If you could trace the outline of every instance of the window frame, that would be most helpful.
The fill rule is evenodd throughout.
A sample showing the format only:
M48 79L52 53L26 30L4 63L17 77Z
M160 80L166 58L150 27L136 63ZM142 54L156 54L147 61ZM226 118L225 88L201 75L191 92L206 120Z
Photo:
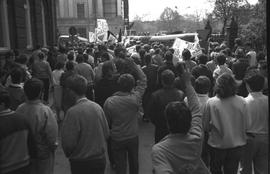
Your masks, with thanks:
M4 46L0 46L0 52L2 52L10 50L10 43L9 26L8 17L7 4L7 0L0 0L1 5L0 7L4 8L2 9L0 9L0 13L2 13L3 17L2 16L4 25L0 27L4 27L1 29L3 29L3 33L0 33L4 35L3 36Z

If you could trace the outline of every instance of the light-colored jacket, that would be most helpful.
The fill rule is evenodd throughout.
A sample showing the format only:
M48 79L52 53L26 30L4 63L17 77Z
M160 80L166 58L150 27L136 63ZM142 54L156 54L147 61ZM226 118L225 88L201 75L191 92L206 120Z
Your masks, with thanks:
M51 153L55 150L57 146L58 128L56 119L55 115L52 111L49 106L44 105L40 100L37 100L33 101L28 101L22 104L17 108L16 112L20 114L24 115L27 121L30 126L31 132L33 134L35 141L37 149L37 158L44 159L50 156Z

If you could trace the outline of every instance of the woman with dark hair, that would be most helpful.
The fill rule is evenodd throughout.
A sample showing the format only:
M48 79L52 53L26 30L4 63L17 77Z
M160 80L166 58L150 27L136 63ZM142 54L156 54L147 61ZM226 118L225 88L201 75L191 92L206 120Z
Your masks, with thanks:
M230 74L224 73L218 77L216 81L215 92L215 97L209 99L206 104L204 112L204 127L205 131L209 133L208 143L210 155L210 171L213 173L237 174L238 167L240 159L242 158L244 147L246 144L246 121L248 112L247 111L246 104L243 98L236 95L236 83L234 79Z

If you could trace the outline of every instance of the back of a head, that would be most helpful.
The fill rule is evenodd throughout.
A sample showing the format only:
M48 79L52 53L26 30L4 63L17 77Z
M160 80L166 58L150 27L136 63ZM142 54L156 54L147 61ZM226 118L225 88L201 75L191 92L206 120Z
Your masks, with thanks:
M226 56L223 54L221 53L217 55L216 60L218 65L224 65L226 61Z
M82 63L84 60L84 58L82 54L78 54L76 58L76 60L78 63Z
M167 123L168 128L170 133L178 133L187 134L191 126L191 122L192 118L191 113L189 109L184 102L174 101L176 102L171 102L168 104L167 105L165 109L165 116Z
M69 61L73 61L74 59L74 53L70 52L67 56L67 58Z
M250 69L246 74L244 78L244 82L247 84L250 91L251 92L259 92L263 90L264 86L265 79L264 78L257 69Z
M174 81L175 79L175 75L171 70L167 69L168 70L164 70L161 74L161 81L163 86L165 87L169 87L173 86Z
M15 61L18 63L22 64L26 64L28 60L27 55L25 54L21 54Z
M178 77L179 76L183 74L185 70L186 64L184 61L180 61L178 62L177 63L175 67L177 72Z
M70 61L68 61L65 66L66 66L66 70L69 71L74 70L74 63Z
M101 56L102 62L110 60L110 57L108 53L106 52L104 52L104 54L103 52Z
M10 97L8 91L2 86L0 86L0 104L2 105L3 104L5 109L9 108L10 106Z
M40 96L43 89L43 82L40 80L36 78L32 78L32 79L27 80L24 85L24 92L28 100L34 100L39 99Z
M22 68L18 67L17 67L13 69L12 69L11 73L10 76L11 74L11 79L12 83L16 84L20 84L23 80L23 75L24 73Z
M228 98L235 95L236 93L237 86L235 81L233 77L230 74L224 73L217 78L215 88L215 92L218 97L222 99Z
M199 64L203 64L204 65L208 62L208 58L207 55L203 54L201 54L198 56L198 60Z
M211 86L211 82L209 78L205 76L199 76L195 81L194 87L196 92L196 93L201 94L207 94L209 91Z
M112 74L114 70L114 65L112 61L105 61L102 66L102 76L104 77L112 75Z
M73 75L67 78L67 80L66 87L71 90L78 96L84 96L86 92L87 88L87 81L83 76L76 74L74 75Z
M147 53L146 55L145 53L145 57L144 57L146 65L149 65L150 64L152 60L152 56L151 55Z
M118 82L120 90L120 91L125 92L132 92L130 91L134 88L135 82L135 81L134 77L130 74L126 74L128 73L124 74L123 74L119 77Z
M45 58L45 54L43 52L39 52L38 55L38 56L40 60L44 60Z
M173 56L173 54L169 51L168 50L165 54L164 59L168 62L172 62Z
M188 49L184 49L182 52L182 56L183 60L190 60L191 56L191 54L189 50Z
M235 55L237 59L244 58L245 58L245 54L243 49L242 48L238 48L237 50L236 48Z
M63 69L65 65L65 63L63 62L57 62L55 68L58 70Z
M139 51L141 48L141 46L139 45L137 45L135 46L136 52L140 52Z

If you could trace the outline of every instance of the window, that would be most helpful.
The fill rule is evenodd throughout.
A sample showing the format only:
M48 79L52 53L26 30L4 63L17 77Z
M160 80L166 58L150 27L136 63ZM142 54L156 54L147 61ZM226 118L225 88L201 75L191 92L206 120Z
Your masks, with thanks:
M86 28L77 28L77 29L79 36L86 38Z
M41 12L42 16L42 21L43 35L43 46L46 47L47 46L46 31L46 26L45 22L46 24L45 17L45 11L43 2L41 2L41 10L42 8Z
M8 25L8 20L7 9L7 5L6 0L0 0L0 50L6 50L10 48L9 32Z
M29 0L26 0L26 4L24 6L25 10L26 28L27 44L27 48L26 46L27 49L31 49L33 48L32 39L31 23L30 8Z
M84 4L82 3L78 3L77 6L77 17L80 18L85 18L85 11Z

